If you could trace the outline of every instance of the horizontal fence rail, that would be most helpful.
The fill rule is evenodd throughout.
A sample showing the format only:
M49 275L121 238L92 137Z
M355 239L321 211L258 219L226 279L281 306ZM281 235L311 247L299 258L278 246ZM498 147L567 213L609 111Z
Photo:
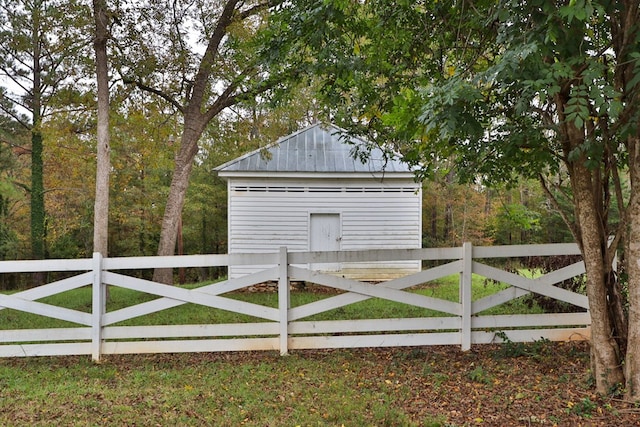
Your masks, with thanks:
M63 273L68 277L23 291L0 293L0 357L52 355L91 355L95 361L105 354L274 350L284 354L294 349L344 348L398 346L459 345L465 351L475 344L509 341L518 342L544 340L589 340L591 323L586 296L557 286L560 282L585 275L584 264L580 261L551 272L523 275L490 265L494 259L581 255L576 244L563 244L478 247L465 243L461 248L443 248L322 252L288 252L286 248L268 254L246 254L105 258L97 253L89 260L0 261L0 273ZM131 272L154 268L227 267L232 265L262 265L264 269L254 274L195 287L171 286L135 277ZM419 260L430 265L418 273L379 283L363 282L312 269L324 264ZM243 320L222 323L205 321L195 324L154 324L152 316L188 304L211 312L224 310ZM564 303L573 309L565 313L517 314L490 314L491 310L530 294L541 295ZM415 290L450 275L459 275L458 296L453 299L437 298ZM273 283L275 298L267 305L244 301L237 293L264 283ZM106 287L117 287L148 296L143 302L118 304L108 302ZM300 301L292 297L292 283L305 283L326 290L313 301ZM473 275L504 284L503 289L484 297L474 295L472 284ZM47 327L32 328L18 323L10 313L17 312L52 320ZM86 302L81 308L64 306L66 292L86 293ZM369 315L365 318L349 318L349 307L381 300L384 304L358 311ZM410 308L409 316L392 316L396 307ZM379 316L384 310L391 311L391 315Z

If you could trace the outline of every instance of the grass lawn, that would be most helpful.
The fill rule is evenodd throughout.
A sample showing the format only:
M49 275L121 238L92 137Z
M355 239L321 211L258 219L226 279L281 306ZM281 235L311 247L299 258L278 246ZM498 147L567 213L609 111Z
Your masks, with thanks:
M382 426L632 426L640 423L637 407L616 399L594 395L588 371L588 348L586 343L557 343L541 342L518 347L517 353L504 346L475 346L468 353L453 347L301 351L282 357L272 352L106 356L100 364L94 364L86 357L57 357L18 359L0 359L0 426L120 426Z
M119 323L118 325L198 324L215 323L253 322L261 320L248 316L192 304L184 305ZM448 314L375 298L364 301L313 316L303 320L325 320L348 319L442 316ZM64 327L72 327L77 325L66 322L9 309L0 310L0 329L30 329ZM91 312L91 300L92 292L90 287L84 287L45 298L38 301L57 306L87 312ZM458 301L459 295L458 275L441 278L437 283L431 283L412 289L411 292L451 301ZM107 311L111 311L157 298L156 296L116 287L111 287ZM233 292L223 296L271 307L278 307L278 292ZM318 287L310 287L291 292L291 306L295 307L334 295L333 291L318 291ZM543 311L534 304L527 304L524 297L490 310L482 314L539 313ZM505 289L505 285L474 276L473 281L473 299L478 299ZM205 284L192 284L184 287L195 288Z

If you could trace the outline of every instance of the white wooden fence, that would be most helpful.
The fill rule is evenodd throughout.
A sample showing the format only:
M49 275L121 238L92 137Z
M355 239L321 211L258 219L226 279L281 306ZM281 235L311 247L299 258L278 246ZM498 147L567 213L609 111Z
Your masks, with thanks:
M103 354L276 350L283 354L293 349L441 345L459 345L465 351L473 344L501 342L503 338L516 342L539 340L584 340L590 337L590 318L586 296L553 286L561 281L584 274L584 264L580 262L535 278L529 278L492 267L477 260L532 256L579 255L577 245L569 244L475 247L468 243L458 248L384 250L344 252L289 252L283 247L278 253L151 257L103 258L98 253L91 259L0 262L0 273L57 272L74 272L74 276L17 293L0 293L0 357L52 355L90 355L97 361ZM191 289L160 284L126 275L126 270L239 265L274 265L255 274ZM442 264L412 275L376 284L355 281L309 270L307 266L322 263L375 262L392 260L438 260ZM198 304L213 310L224 310L251 316L257 321L247 323L133 326L118 326L122 322L184 304ZM422 308L426 313L436 311L442 315L407 318L312 320L311 316L342 308L371 298L377 298ZM580 307L581 313L482 315L484 311L530 293L536 293ZM451 301L434 298L410 291L411 287L433 281L453 274L460 274L459 301ZM278 307L271 307L241 301L224 295L263 282L277 282ZM89 285L92 289L91 308L84 311L51 305L37 300ZM123 308L106 311L105 285L125 288L154 295L155 299ZM292 306L290 296L290 282L296 280L314 283L338 290L327 297L310 303ZM78 327L27 329L11 321L12 316L2 316L7 308L71 322ZM472 274L509 284L508 288L484 298L473 298L471 283Z

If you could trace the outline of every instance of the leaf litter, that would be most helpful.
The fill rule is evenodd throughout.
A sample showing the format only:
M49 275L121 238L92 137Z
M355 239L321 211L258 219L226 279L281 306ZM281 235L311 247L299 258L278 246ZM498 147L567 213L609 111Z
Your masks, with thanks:
M454 346L293 351L286 358L272 352L246 352L105 356L101 364L94 364L85 357L61 357L0 360L0 425L207 425L294 426L298 425L357 426L363 425L428 426L640 426L640 405L625 401L622 396L600 396L595 393L589 371L589 348L587 343L558 343L544 342L519 346L519 352L509 352L508 344L474 346L467 353Z

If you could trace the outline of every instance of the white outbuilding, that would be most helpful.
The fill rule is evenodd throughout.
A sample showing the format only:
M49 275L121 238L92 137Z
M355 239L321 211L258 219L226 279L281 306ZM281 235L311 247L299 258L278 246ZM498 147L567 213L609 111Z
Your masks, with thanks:
M228 253L255 253L274 252L284 246L290 251L316 251L421 248L422 201L420 184L415 182L413 173L407 165L399 161L386 159L382 151L376 146L364 162L354 154L365 150L372 145L360 139L346 136L344 130L332 125L316 124L285 137L266 147L247 154L217 167L216 172L228 182ZM386 263L364 264L323 265L321 270L360 280L385 280L421 270L419 261L395 261ZM255 267L231 266L228 277L233 278L257 271Z

